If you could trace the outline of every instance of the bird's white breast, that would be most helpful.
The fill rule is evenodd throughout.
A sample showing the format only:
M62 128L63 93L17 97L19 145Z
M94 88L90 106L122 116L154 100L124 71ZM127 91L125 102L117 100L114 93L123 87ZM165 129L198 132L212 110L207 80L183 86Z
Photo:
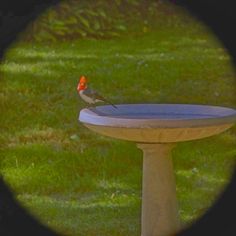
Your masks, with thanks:
M82 99L86 102L90 104L91 104L95 103L94 99L90 97L89 96L84 94L83 91L80 91L79 94Z

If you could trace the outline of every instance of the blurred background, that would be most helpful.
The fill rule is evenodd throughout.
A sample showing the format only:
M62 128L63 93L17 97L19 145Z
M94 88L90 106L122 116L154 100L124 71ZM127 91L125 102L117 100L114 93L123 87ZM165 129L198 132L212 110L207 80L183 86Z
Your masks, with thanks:
M176 4L161 0L97 0L68 0L50 9L29 25L26 31L20 35L18 41L11 47L1 65L0 86L1 113L0 122L1 131L0 136L0 170L5 179L15 193L18 200L44 223L66 235L110 235L140 235L141 207L142 154L133 143L104 137L90 131L78 122L79 111L86 106L78 96L76 89L80 75L89 76L90 86L116 104L131 103L183 103L217 105L236 108L236 100L235 72L232 67L229 55L210 31ZM236 126L221 135L197 141L180 143L173 151L173 156L181 221L184 227L200 217L214 202L229 180L235 163L236 149Z

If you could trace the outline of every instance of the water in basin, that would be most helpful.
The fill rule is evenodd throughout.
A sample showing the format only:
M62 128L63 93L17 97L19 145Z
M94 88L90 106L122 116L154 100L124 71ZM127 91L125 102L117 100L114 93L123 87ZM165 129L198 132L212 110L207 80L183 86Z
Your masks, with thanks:
M235 114L235 110L227 108L214 106L192 105L176 104L134 104L130 105L129 104L125 105L117 105L118 109L114 109L113 107L109 106L101 106L90 109L95 113L100 116L104 116L116 118L131 119L150 119L171 120L175 120L198 119L204 119L222 117L230 115Z

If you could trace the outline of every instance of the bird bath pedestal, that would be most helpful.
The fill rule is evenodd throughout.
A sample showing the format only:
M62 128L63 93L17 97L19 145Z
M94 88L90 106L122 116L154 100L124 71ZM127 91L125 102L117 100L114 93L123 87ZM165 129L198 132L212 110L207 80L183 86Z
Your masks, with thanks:
M128 104L126 105L117 105L118 109L116 109L111 106L98 106L94 108L84 109L80 113L79 120L88 128L98 133L115 138L136 142L138 147L143 151L143 174L142 197L142 224L141 226L142 236L159 236L168 235L176 232L179 228L179 224L178 209L176 195L176 188L171 156L171 150L175 143L190 140L200 139L218 134L230 128L236 120L236 110L223 107L200 105L168 104Z

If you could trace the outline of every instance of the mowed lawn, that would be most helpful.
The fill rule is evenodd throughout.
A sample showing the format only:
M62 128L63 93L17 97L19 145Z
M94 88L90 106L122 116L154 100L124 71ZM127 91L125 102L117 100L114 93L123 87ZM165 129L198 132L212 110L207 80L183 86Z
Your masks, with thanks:
M43 222L65 235L128 236L140 235L142 160L142 152L136 148L135 143L121 141L98 135L87 129L78 122L78 113L85 105L78 97L76 88L80 74L90 77L90 85L116 104L131 103L184 103L218 105L236 108L235 91L235 75L230 63L230 57L221 45L202 27L194 29L190 23L183 27L154 30L136 37L129 36L111 40L81 40L65 43L32 44L20 43L16 44L9 50L4 62L1 66L1 132L0 136L1 154L1 171L5 179L15 192L18 200ZM212 204L229 180L236 155L236 127L220 135L192 142L179 143L173 151L173 155L179 203L179 212L183 225L189 224L203 214L208 207Z

